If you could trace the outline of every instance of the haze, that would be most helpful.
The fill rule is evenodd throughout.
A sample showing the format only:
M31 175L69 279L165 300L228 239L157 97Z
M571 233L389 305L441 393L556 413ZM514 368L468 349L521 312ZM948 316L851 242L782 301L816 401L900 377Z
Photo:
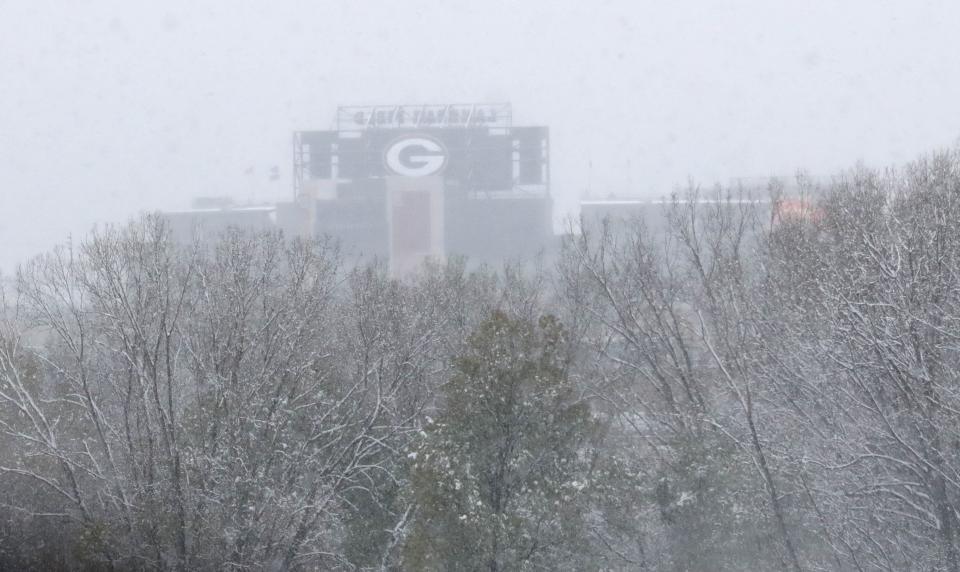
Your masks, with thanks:
M583 194L660 196L690 178L706 184L738 177L789 175L799 168L825 175L861 161L874 166L901 163L923 152L953 144L960 132L960 34L960 6L951 2L813 1L802 4L760 1L672 3L627 1L590 2L310 1L199 3L174 0L154 4L104 1L52 2L0 1L0 257L0 269L9 274L16 263L98 223L122 221L144 210L185 208L197 195L229 195L241 201L290 198L290 137L293 130L330 127L337 104L512 101L516 124L543 124L551 127L553 185L558 217L574 211ZM279 166L280 180L269 180L272 166Z

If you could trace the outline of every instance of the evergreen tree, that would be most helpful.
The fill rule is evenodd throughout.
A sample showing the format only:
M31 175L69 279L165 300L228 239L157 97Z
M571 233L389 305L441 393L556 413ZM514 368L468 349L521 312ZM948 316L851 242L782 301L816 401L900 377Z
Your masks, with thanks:
M404 552L406 568L422 570L486 570L555 569L558 563L570 568L583 535L586 464L582 448L593 428L588 404L577 398L563 359L564 330L555 318L547 315L534 324L496 312L470 337L467 351L455 361L455 373L444 389L446 405L443 415L431 425L427 438L418 453L413 473L413 493L419 511Z

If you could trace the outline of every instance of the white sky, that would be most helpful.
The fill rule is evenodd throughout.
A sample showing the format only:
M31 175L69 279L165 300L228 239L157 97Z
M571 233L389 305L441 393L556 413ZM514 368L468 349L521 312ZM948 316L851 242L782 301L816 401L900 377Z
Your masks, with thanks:
M323 0L219 1L0 0L0 268L9 274L13 264L99 222L121 221L143 210L183 208L197 195L232 195L240 200L289 198L290 135L293 130L330 127L338 104L512 101L515 124L545 124L551 127L554 193L561 211L571 209L588 187L596 197L617 193L660 196L690 178L706 184L741 176L789 175L799 168L825 175L860 161L876 166L901 163L922 153L954 144L960 133L960 3L874 0L610 1ZM283 179L271 184L266 175L272 165L280 165Z

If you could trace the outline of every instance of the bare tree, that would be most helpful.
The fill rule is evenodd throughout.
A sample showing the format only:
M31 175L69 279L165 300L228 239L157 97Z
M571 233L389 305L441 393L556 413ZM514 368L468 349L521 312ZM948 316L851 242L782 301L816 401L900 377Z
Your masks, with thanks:
M584 306L584 321L598 323L589 333L600 360L597 367L602 383L596 387L597 395L610 404L616 419L633 432L644 446L640 458L656 458L660 468L650 471L647 481L657 501L668 538L695 538L689 545L672 548L674 565L681 569L711 561L714 568L739 567L750 542L748 534L740 534L740 541L719 540L728 531L719 524L733 515L723 514L724 495L734 495L757 510L748 517L754 525L770 516L776 530L786 569L799 570L801 566L767 447L759 428L757 374L755 363L760 352L754 323L759 306L753 299L754 277L749 264L762 236L763 203L728 194L704 200L695 188L683 198L677 197L660 212L666 231L650 232L644 220L608 221L593 235L589 230L567 244L567 256L561 264L562 288L569 303ZM712 447L731 447L732 458L722 459L712 454ZM766 503L755 502L758 485L766 496ZM725 482L724 473L740 475ZM681 521L693 528L680 532ZM763 537L762 527L751 534ZM752 479L745 466L755 469Z
M335 548L348 493L364 489L390 471L427 393L414 388L422 373L416 341L372 349L386 340L365 338L371 329L350 329L348 319L370 310L373 304L345 305L335 251L321 243L285 242L280 236L233 233L214 245L183 248L171 242L162 220L149 218L127 228L99 233L75 249L67 247L29 264L17 280L25 318L44 343L26 345L16 336L5 345L3 406L29 418L29 424L2 424L23 457L41 457L45 463L3 466L2 473L31 479L62 498L57 516L81 522L93 557L114 566L168 569L277 566L295 569L320 560L332 565L342 559ZM28 353L42 368L41 380L25 378L16 353ZM352 295L355 301L370 293L357 283Z

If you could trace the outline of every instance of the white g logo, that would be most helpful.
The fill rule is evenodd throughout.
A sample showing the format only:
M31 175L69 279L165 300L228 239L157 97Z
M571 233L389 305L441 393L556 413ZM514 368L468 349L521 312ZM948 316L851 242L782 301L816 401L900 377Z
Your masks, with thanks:
M385 163L388 170L397 175L409 177L421 177L435 174L441 171L445 165L447 157L446 151L439 141L423 136L411 136L394 141L385 151Z

